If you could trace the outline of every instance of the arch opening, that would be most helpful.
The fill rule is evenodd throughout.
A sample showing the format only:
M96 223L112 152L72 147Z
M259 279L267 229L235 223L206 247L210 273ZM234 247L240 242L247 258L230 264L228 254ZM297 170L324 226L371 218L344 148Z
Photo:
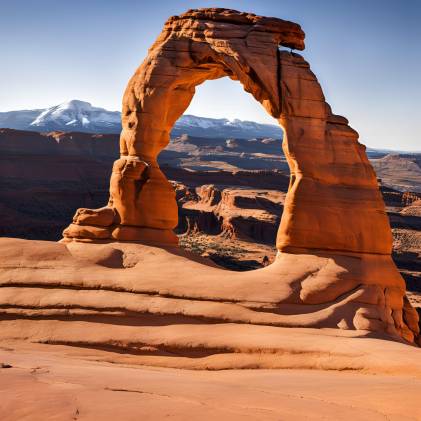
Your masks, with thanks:
M175 188L178 207L178 224L175 231L179 238L179 246L196 254L208 257L219 265L232 270L254 270L273 262L276 254L276 236L289 183L289 168L282 150L282 129L276 119L269 117L263 125L243 124L225 124L221 121L201 120L189 116L174 126L168 146L160 153L158 160L160 167ZM256 113L260 121L267 112L249 93L244 91L240 83L225 78L208 80L198 86L188 109L200 113L200 109L222 118L225 114L215 115L215 110L210 110L206 103L209 99L209 91L215 108L222 108L225 103L236 106L237 113L230 112L231 119L241 117L240 110L248 108L251 121ZM226 96L235 94L236 105ZM235 87L228 94L225 89L229 86ZM229 82L225 84L221 83L224 79ZM202 93L209 85L208 92Z

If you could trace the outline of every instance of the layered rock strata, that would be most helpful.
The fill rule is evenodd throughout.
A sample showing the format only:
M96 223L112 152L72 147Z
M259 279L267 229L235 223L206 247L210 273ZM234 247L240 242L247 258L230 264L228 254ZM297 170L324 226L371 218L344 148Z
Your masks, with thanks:
M183 197L178 200L180 219L177 229L186 235L198 232L214 235L219 234L232 239L242 239L248 241L266 243L273 245L275 241L277 228L282 210L285 194L280 191L239 188L219 188L214 185L204 185L194 189L189 189L179 184L175 190Z
M319 253L297 254L283 253L267 268L246 272L233 272L216 267L205 260L183 253L177 248L157 248L145 245L124 243L90 244L75 242L63 244L50 242L0 239L0 251L3 257L0 274L0 341L24 339L36 343L74 346L109 352L105 360L115 361L121 352L143 364L190 368L260 368L287 367L297 362L295 355L305 356L307 363L299 362L308 368L346 368L350 356L334 350L334 344L356 338L376 337L404 342L402 334L411 341L411 332L405 323L414 328L415 316L398 288L380 286L393 270L393 264L385 256L377 259L369 255L359 257ZM397 326L397 319L399 304L408 309L404 320ZM301 328L306 340L295 342L296 328ZM372 282L361 286L363 277ZM325 344L326 335L333 338Z

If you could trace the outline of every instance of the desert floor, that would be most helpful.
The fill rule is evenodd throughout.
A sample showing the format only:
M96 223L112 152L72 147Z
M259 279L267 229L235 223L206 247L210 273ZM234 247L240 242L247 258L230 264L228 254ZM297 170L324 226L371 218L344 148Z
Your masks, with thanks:
M421 420L421 407L420 403L421 379L412 376L369 374L351 370L331 371L291 369L279 370L238 370L202 371L170 369L124 364L115 364L99 361L82 350L69 347L15 343L2 344L0 350L0 360L5 368L0 369L0 412L2 420L140 420L158 419L193 420L243 420L319 420L324 419L347 420Z

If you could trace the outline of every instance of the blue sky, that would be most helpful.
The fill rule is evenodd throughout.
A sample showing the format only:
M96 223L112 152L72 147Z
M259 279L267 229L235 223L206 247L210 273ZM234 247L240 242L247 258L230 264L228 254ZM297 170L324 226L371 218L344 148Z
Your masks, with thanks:
M372 147L402 150L421 150L421 136L418 129L421 119L421 0L313 0L196 1L92 0L0 0L0 111L46 107L71 99L81 99L112 110L120 109L122 93L129 78L146 55L147 49L159 33L165 20L171 15L181 13L189 8L206 7L226 7L291 20L300 24L306 33L306 49L303 54L316 74L335 113L345 115L360 134L360 141ZM250 95L243 91L240 84L225 78L217 81L209 81L199 87L188 112L202 116L236 118L265 122L273 121Z

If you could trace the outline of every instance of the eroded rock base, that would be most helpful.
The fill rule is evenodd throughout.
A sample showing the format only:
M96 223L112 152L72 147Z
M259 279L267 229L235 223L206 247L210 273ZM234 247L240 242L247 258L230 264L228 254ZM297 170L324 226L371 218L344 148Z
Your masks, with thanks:
M139 243L160 246L174 246L178 245L178 238L172 230L163 230L130 226L124 226L120 225L108 227L100 227L92 225L82 225L72 224L64 231L64 237L61 242L66 243L70 242L97 243L124 242Z
M26 338L32 341L98 348L108 348L131 354L147 353L164 357L165 365L170 365L175 355L186 359L186 366L194 366L192 357L242 353L282 353L283 343L292 341L290 335L278 336L288 328L334 329L334 336L352 336L365 337L375 334L380 338L408 343L418 343L418 315L406 299L404 282L397 271L395 277L390 256L374 255L348 255L309 251L279 253L274 263L262 269L246 272L234 272L219 268L206 259L187 254L176 247L161 248L131 243L88 244L79 242L59 243L10 239L0 239L0 252L3 257L0 272L0 339Z

